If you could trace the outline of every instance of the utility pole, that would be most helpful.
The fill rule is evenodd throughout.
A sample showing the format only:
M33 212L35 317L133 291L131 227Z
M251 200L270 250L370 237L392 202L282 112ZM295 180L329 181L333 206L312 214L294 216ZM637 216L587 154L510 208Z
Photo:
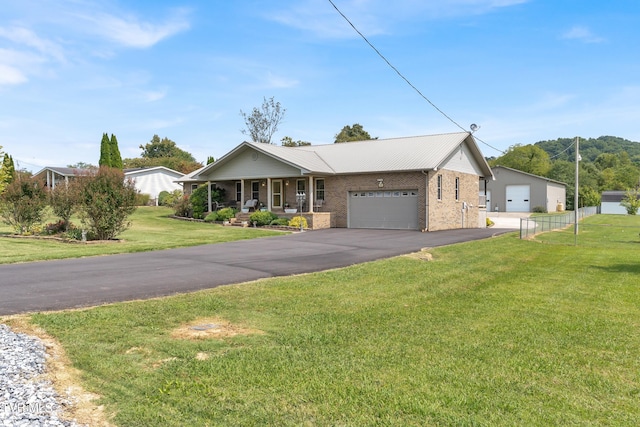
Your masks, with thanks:
M579 137L576 137L575 146L575 185L574 206L575 222L574 233L577 239L578 231L578 225L579 215L578 211L579 183L579 163L580 159L579 150Z

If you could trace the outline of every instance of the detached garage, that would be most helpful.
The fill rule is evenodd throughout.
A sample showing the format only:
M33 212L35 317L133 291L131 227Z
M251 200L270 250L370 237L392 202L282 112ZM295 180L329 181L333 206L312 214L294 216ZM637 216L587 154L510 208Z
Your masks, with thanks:
M531 212L538 209L543 208L548 212L563 210L566 202L566 184L561 182L502 166L492 168L495 181L486 181L486 191L491 197L487 205L487 210L497 212Z

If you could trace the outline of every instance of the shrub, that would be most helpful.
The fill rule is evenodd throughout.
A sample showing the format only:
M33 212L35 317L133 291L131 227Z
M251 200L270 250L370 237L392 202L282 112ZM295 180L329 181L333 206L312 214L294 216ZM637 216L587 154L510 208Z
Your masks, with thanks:
M166 200L170 195L170 193L168 191L164 190L158 194L158 199L157 201L159 206L167 206L166 204Z
M49 191L48 196L49 205L50 205L55 215L60 218L63 223L61 231L66 231L70 223L70 219L72 215L77 209L79 197L79 184L77 180L74 180L64 185L58 185Z
M47 203L47 198L43 183L38 180L34 180L27 176L18 176L14 181L7 185L0 198L0 215L6 223L14 228L18 234L33 232L37 225L41 223Z
M208 211L208 191L206 186L200 186L192 192L189 198L192 208L192 214L193 218L198 219L204 219L204 213Z
M118 234L127 229L129 225L127 221L128 216L134 212L136 208L135 204L137 191L134 182L130 179L125 180L122 170L109 167L102 167L96 172L90 172L87 176L81 177L80 201L81 207L80 217L87 230L99 240L107 240L115 238Z
M626 190L626 194L620 204L626 208L627 214L632 215L636 215L640 206L640 191L633 189Z
M192 207L189 196L184 195L177 199L173 206L175 216L184 217L189 217L191 212Z
M268 225L274 220L278 218L275 214L269 211L258 211L251 214L250 219L250 223L254 223L258 226L263 226Z
M218 221L218 212L217 212L213 211L215 212L210 212L204 219L205 222L211 222Z
M281 226L288 226L289 224L289 220L286 218L280 218L273 220L270 224L270 225Z
M137 195L136 193L135 204L137 206L149 206L150 196L149 194L138 193Z
M166 206L172 208L183 199L183 195L182 191L178 190L174 190L174 191L170 193L166 191L162 191L159 195L158 200L158 204L161 206Z
M229 207L221 209L217 211L217 215L218 221L227 221L234 217L237 212L237 210L233 208Z
M291 227L300 228L301 224L302 224L302 228L304 229L308 228L308 224L306 218L304 217L298 216L294 216L289 222L289 226Z
M532 212L535 213L548 213L546 207L542 206L534 206Z

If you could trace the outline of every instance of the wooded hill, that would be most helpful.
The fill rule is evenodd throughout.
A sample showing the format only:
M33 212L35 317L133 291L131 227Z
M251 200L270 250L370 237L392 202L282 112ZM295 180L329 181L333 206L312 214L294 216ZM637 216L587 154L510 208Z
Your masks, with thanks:
M596 138L580 139L579 150L582 159L594 162L600 154L617 154L626 152L633 163L640 166L640 143L613 136L603 136ZM534 144L538 146L548 153L550 157L555 160L565 160L574 161L574 144L575 138L560 138L556 140L541 141Z

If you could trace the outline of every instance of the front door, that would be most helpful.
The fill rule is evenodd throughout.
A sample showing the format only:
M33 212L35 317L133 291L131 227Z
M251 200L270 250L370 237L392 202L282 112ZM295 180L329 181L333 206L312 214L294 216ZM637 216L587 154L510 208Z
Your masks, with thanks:
M282 201L282 180L273 180L272 183L272 208L279 208L281 209L283 204Z

